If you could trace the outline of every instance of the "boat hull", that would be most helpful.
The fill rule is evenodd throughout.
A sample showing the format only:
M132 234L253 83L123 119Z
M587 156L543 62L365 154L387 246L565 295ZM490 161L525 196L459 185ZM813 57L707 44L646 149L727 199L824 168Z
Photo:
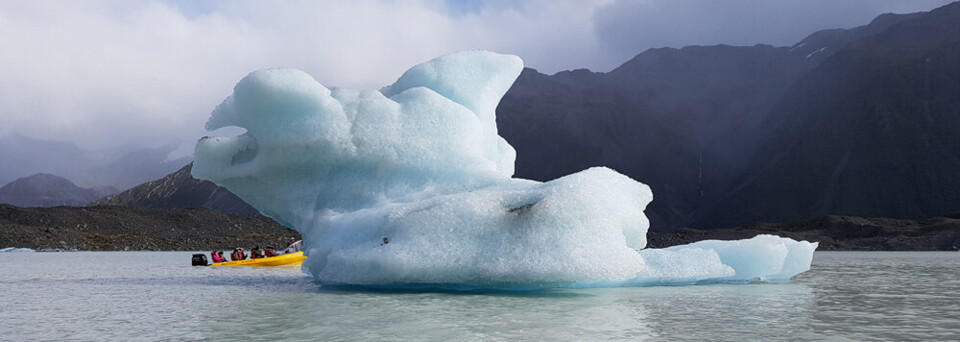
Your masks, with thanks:
M215 263L211 264L211 266L275 266L296 265L300 265L307 258L302 251L272 257L253 259L248 259Z

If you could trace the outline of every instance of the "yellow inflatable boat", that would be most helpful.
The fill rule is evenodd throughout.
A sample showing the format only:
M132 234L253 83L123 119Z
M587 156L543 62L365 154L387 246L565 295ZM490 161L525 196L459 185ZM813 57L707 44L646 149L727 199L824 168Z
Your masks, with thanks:
M296 265L300 265L307 258L302 251L298 251L298 252L271 257L252 259L237 260L211 264L211 266L273 266Z

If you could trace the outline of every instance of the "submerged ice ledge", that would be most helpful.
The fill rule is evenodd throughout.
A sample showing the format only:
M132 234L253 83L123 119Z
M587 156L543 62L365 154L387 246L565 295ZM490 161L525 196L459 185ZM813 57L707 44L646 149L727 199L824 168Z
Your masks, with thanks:
M286 68L255 71L237 83L233 94L214 110L206 126L209 131L234 125L248 131L239 137L202 138L196 146L193 176L225 186L266 215L303 233L307 259L303 268L323 284L399 287L416 286L463 288L518 288L669 285L760 280L781 283L808 269L817 244L766 235L739 241L707 241L664 249L644 249L649 223L643 211L653 197L649 187L605 167L592 168L545 183L512 178L516 151L497 134L495 107L524 67L519 57L472 50L443 56L409 69L397 82L378 91L328 89L303 72Z

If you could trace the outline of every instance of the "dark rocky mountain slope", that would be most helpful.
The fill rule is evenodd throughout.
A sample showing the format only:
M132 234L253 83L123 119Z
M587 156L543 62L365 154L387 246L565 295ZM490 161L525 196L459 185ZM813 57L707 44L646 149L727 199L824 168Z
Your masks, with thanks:
M258 211L229 191L210 182L196 179L191 176L192 162L179 170L160 179L139 185L121 193L101 198L92 204L97 205L131 206L135 207L171 209L176 208L208 208L225 213L244 214L258 214Z
M62 177L48 174L36 174L31 176L17 179L10 183L0 187L0 203L10 204L22 207L80 206L85 205L103 196L118 192L115 188L110 187L92 188L83 188Z
M922 219L960 211L960 93L960 3L955 3L903 21L875 35L852 42L796 82L769 113L761 127L770 134L746 165L746 177L732 182L728 179L713 178L736 186L725 197L705 207L695 221L697 226L731 226L758 221L785 222L830 214L911 219Z
M940 134L960 127L951 120L928 121L936 116L949 116L960 96L942 97L955 89L957 79L950 74L960 65L949 57L949 39L935 39L953 34L946 26L959 22L955 3L927 13L882 15L867 25L853 29L818 31L791 47L753 46L701 46L647 50L608 74L577 70L548 75L526 68L498 106L498 129L518 151L516 177L546 181L596 165L605 165L651 186L655 198L646 211L654 230L670 230L685 227L730 227L754 222L799 220L834 214L903 218L932 217L958 211L949 202L935 203L946 196L960 196L960 189L951 189L958 178L950 174L950 138ZM917 162L916 158L895 159L907 155L928 155L917 168L931 170L926 180L915 179L912 173L890 173L871 168L872 177L845 177L823 186L797 181L805 177L820 179L821 174L808 173L809 166L824 167L844 160L824 153L842 151L850 144L870 145L874 139L889 140L875 150L899 150L903 153L863 156L879 163L899 160ZM889 69L880 65L902 65L907 54L920 61L912 52L894 53L888 41L915 40L917 45L945 49L935 62L925 63L927 78L912 74L916 69ZM830 198L847 190L856 181L880 189L883 184L902 183L904 187L917 186L910 199L901 199L898 192L879 193L836 201L861 206L864 210L846 211L844 205L818 205L815 199ZM876 125L843 126L833 120L858 120L849 108L887 108L898 113L897 120L875 121ZM787 146L795 146L803 141L819 144L816 148L797 149L791 165L774 163ZM937 94L918 98L907 104L884 103L895 98L912 99L935 86ZM906 202L923 211L886 210ZM811 132L844 136L846 141L809 136ZM852 93L854 79L875 89ZM927 182L932 186L945 185L946 190L929 192L931 186L920 186L914 182ZM892 134L902 133L902 139L892 139L876 131L883 129ZM909 144L910 139L941 142L935 145ZM926 31L935 26L945 31L932 36ZM771 192L790 201L768 200ZM940 127L939 131L910 128L915 126ZM914 110L928 110L928 115L911 115ZM942 167L930 164L942 158ZM934 75L941 75L936 83L930 83ZM823 210L798 210L804 206Z

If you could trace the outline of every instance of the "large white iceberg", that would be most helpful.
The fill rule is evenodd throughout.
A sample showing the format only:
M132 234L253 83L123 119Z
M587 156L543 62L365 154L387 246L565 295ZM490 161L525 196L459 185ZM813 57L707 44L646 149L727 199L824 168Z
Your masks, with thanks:
M232 95L214 110L206 126L209 131L235 125L248 131L237 137L204 137L197 143L193 175L226 187L266 215L302 233L308 258L303 268L325 285L527 288L575 286L618 286L763 280L784 281L808 269L816 244L771 236L733 242L704 242L661 250L644 250L649 223L642 211L653 198L649 187L605 167L592 168L545 183L512 178L516 152L497 132L494 109L524 67L519 57L480 51L469 51L446 55L411 68L392 85L376 90L328 89L303 72L291 69L270 69L253 72L237 84Z

